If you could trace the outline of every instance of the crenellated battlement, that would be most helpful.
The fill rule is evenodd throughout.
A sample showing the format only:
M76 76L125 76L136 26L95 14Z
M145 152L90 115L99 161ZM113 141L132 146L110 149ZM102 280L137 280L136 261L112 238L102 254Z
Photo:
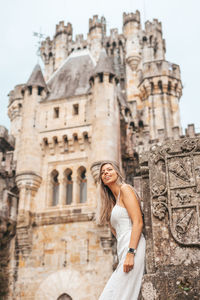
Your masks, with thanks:
M125 13L124 11L123 16L123 25L124 27L127 23L132 22L138 22L136 23L140 24L140 13L137 9L135 13Z
M162 23L157 20L159 19L153 19L153 22L147 21L145 23L145 31L148 33L152 33L157 31L158 32L162 33Z
M53 47L53 41L49 38L51 37L47 37L44 41L42 41L40 50L42 58L44 62L44 64L48 64L49 62L53 57L54 50Z
M106 31L106 21L105 17L101 16L103 17L99 18L98 15L94 15L92 19L91 17L89 20L89 33L94 29L98 27Z
M55 37L59 35L60 34L64 33L70 35L72 35L72 24L68 22L66 26L64 23L64 21L60 21L59 24L56 25L56 30Z
M162 76L168 76L175 79L180 80L181 80L180 69L179 65L171 63L165 60L158 60L160 61L156 61L148 62L143 64L143 70L141 74L140 72L140 81L144 80L146 78Z
M23 99L24 95L24 86L26 85L22 84L19 84L15 86L14 89L15 90L10 91L10 92L8 96L9 96L9 103L8 107L10 107L11 104L15 101L17 101L19 104L22 99Z

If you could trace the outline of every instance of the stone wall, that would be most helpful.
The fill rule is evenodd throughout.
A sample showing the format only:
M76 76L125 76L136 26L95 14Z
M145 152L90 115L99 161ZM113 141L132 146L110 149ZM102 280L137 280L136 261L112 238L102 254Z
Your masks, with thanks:
M17 192L14 180L14 173L15 167L13 163L13 153L14 141L13 137L9 135L7 130L4 126L0 126L0 300L8 299L6 298L9 288L9 269L10 253L9 249L11 240L15 234L16 219L17 205Z
M200 242L200 226L199 211L200 199L199 195L200 191L200 139L196 138L188 138L171 143L165 144L162 147L154 146L150 152L143 156L141 162L143 194L144 198L144 205L145 223L147 244L146 255L146 273L144 277L142 289L142 300L154 300L158 299L169 300L199 299L200 261L200 254L199 250Z

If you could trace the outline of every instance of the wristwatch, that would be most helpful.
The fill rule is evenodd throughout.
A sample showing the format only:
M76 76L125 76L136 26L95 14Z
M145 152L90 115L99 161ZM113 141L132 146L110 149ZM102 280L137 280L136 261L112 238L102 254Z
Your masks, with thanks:
M128 253L134 254L135 256L136 252L136 249L132 248L129 248Z

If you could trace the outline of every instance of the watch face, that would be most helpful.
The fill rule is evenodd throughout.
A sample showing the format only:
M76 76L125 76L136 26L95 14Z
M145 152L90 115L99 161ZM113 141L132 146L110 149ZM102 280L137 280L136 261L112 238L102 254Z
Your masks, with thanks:
M132 248L131 249L130 247L128 252L135 254L136 254L136 249Z

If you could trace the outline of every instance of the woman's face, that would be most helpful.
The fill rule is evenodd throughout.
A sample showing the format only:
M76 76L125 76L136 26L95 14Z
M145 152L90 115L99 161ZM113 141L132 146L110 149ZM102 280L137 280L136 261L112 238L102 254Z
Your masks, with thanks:
M101 169L101 178L104 184L107 185L114 183L117 179L118 178L118 174L117 173L111 164L108 163L108 164L103 165Z

